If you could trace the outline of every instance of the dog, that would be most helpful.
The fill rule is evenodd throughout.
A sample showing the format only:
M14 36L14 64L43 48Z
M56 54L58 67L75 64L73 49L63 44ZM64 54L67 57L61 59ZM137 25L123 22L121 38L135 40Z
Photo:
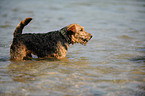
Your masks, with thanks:
M61 59L65 57L70 44L81 43L79 44L85 45L92 37L92 35L84 30L84 27L81 26L75 23L73 24L71 24L60 29L60 30L48 32L46 33L28 33L22 34L22 31L25 26L33 19L31 18L27 18L23 20L22 20L17 26L13 34L13 41L10 47L10 60L25 60L30 59L32 58L32 54L37 56L39 58L50 58Z

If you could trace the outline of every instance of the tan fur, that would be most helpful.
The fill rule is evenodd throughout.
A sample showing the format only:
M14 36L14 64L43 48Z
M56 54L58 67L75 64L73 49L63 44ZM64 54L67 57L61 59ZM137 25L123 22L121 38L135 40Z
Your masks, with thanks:
M58 42L57 44L57 48L58 54L56 56L57 59L60 59L65 57L67 52L68 51L63 47L65 46L62 46L61 42ZM67 44L64 45L67 46L67 50L69 48L69 45Z
M23 60L24 56L25 57L27 53L26 49L27 50L26 46L23 44L19 43L15 51L11 50L10 51L11 55L10 53L11 57L10 60L14 60L12 59L19 60Z
M72 44L77 43L79 43L83 45L84 43L84 45L88 42L86 42L81 39L86 39L87 41L91 39L92 38L90 33L87 32L83 29L85 28L75 23L73 24L72 24L68 26L68 30L70 30L74 32L74 33L75 34L71 35L72 39Z
M17 25L17 27L15 29L14 34L13 34L15 38L17 35L21 35L22 33L22 31L24 27L25 26L33 19L31 18L27 18L23 20Z

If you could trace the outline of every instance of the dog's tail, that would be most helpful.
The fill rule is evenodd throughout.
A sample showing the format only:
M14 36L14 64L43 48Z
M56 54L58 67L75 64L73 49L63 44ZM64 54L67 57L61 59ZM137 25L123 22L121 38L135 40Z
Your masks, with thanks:
M21 35L22 33L22 31L24 27L25 26L33 19L31 18L27 18L23 20L22 20L17 26L15 29L13 36L14 34L14 39L17 35Z

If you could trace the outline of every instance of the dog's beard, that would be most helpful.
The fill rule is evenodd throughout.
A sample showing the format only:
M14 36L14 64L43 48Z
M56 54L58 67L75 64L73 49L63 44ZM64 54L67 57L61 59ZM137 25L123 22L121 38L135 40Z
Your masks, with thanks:
M80 44L81 44L85 46L86 46L86 45L89 40L85 39L81 38L83 39L80 39Z
M77 43L79 43L85 46L86 46L86 45L89 40L89 39L84 38L86 39L82 38L75 38L73 35L72 38L72 44Z

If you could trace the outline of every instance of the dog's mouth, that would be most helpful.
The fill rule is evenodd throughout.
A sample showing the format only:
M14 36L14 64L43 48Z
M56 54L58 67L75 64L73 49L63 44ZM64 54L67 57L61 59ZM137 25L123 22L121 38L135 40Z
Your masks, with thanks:
M77 43L79 43L83 45L86 45L88 41L93 37L91 36L88 38L82 38L84 37L80 38L76 38L72 36L73 40L72 38L72 44Z
M82 42L81 43L82 45L86 45L87 43L90 39L87 39L81 38Z
M90 38L85 39L83 38L80 39L82 40L84 45L86 45L86 44L92 37L91 35Z
M84 42L88 42L90 40L84 39L83 40Z

